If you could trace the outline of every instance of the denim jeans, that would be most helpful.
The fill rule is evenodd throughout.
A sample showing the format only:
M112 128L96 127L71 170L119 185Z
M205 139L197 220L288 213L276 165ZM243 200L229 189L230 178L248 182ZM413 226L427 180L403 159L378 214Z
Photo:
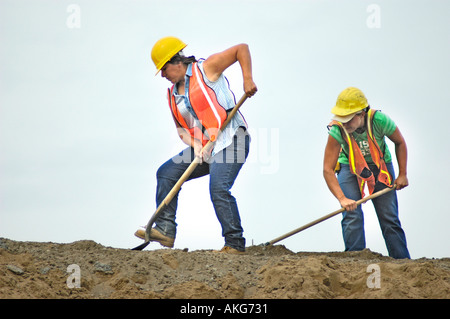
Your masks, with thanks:
M222 227L222 235L225 239L225 245L241 251L245 251L245 241L238 208L236 200L230 191L248 155L249 151L250 137L246 130L239 128L236 134L233 138L232 144L225 149L219 152L208 161L198 165L189 177L187 181L210 174L210 181L209 185L210 195L215 211L217 217ZM190 164L195 157L193 148L189 147L163 164L157 171L157 182L156 203L158 207ZM155 222L155 228L163 234L172 238L176 238L176 229L177 225L175 221L178 199L178 193L163 211L162 210Z
M389 255L394 258L410 258L407 247L406 238L398 216L398 204L396 191L394 190L372 200L379 222ZM364 223L363 211L360 204L355 211L344 211L341 224L346 251L356 251L364 249L366 244L365 242ZM355 200L361 199L361 195L359 190L356 176L351 173L349 166L344 164L338 174L338 179L340 186L346 197ZM377 182L374 192L380 191L388 186L381 183ZM395 175L392 163L386 163L387 167L393 178ZM376 178L378 174L378 168L370 164L370 168L374 174Z

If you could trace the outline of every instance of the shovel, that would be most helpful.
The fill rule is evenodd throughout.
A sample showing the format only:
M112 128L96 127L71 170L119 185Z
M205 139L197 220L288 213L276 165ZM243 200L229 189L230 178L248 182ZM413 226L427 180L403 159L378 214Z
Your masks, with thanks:
M141 250L145 248L150 242L150 232L153 224L156 220L161 211L168 205L181 188L182 184L186 181L201 161L201 158L196 156L194 159L180 178L157 208L157 209L152 216L146 226L146 232L145 239L144 243L132 249L133 250ZM221 127L219 134L223 131L221 130L226 127L231 120L248 97L246 94L244 94L228 115ZM217 138L213 141L209 140L207 144L202 148L202 153L209 151L213 146Z
M331 213L313 221L286 234L272 240L262 245L263 246L267 246L272 245L291 236L300 232L319 223L328 219L345 211L345 207L335 211ZM390 188L389 187L375 193L371 194L371 195L357 201L356 202L357 206L358 205L362 204L370 200L387 193L396 188L396 185L392 185L394 186Z

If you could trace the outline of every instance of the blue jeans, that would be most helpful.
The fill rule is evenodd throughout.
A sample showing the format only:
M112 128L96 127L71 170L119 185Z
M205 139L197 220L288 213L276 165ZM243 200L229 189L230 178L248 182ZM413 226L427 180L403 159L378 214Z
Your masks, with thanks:
M245 251L245 241L238 208L236 200L230 191L248 155L249 151L250 137L245 129L239 128L233 139L233 143L225 149L219 152L208 161L197 166L188 179L188 181L197 178L210 174L210 184L209 182L210 195L215 211L217 217L222 227L222 235L225 239L225 245L241 251ZM158 207L190 164L195 157L193 148L189 147L163 164L157 171L157 184L156 203ZM178 198L178 193L172 200L166 208L162 210L155 222L155 228L163 234L172 238L176 238L176 229L177 225L175 221Z
M407 247L406 238L398 216L398 204L396 191L394 190L372 200L379 222L389 255L394 258L410 258ZM341 222L344 241L346 251L357 251L365 248L364 218L361 205L354 211L345 211ZM351 173L349 166L344 164L338 174L338 179L340 186L346 197L355 200L361 199L361 195L359 190L356 176ZM374 192L379 191L387 187L384 184L377 182ZM393 178L395 175L392 163L386 163L387 167ZM378 174L378 167L369 165L376 178Z

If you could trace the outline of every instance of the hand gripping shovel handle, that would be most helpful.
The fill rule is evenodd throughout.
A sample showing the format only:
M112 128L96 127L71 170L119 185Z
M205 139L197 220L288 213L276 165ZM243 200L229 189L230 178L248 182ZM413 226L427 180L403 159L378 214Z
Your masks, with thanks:
M345 211L345 207L335 211L331 213L313 221L286 234L272 240L262 245L265 246L272 245L275 243L287 238L304 230L317 224ZM371 195L357 201L356 202L357 205L360 205L370 200L389 192L397 187L394 184L393 187L389 188L389 187L375 193L371 194Z
M201 161L201 158L196 156L194 159L180 178L157 208L157 209L152 216L146 226L146 230L145 241L144 243L132 249L133 250L141 250L145 248L150 242L150 232L153 224L156 220L161 211L168 205L181 188L182 185L189 177ZM248 97L246 94L244 94L228 115L226 119L222 125L220 129L220 134L225 127L226 127L242 105ZM209 150L213 146L215 142L210 140L203 148L202 153Z

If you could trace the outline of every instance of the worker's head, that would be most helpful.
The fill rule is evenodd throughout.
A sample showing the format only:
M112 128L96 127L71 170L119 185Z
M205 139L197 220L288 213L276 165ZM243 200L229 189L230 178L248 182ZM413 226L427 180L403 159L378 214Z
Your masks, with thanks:
M156 42L152 50L152 59L157 69L157 75L161 70L161 76L165 78L174 84L184 80L185 73L188 65L198 60L193 56L186 57L182 50L186 45L180 39L173 37L165 37Z
M158 73L163 67L169 61L187 46L184 42L175 37L170 36L159 39L154 45L151 52L151 56L153 63L154 63Z
M348 133L352 133L356 131L360 133L362 132L365 125L366 112L366 108L365 110L359 111L353 114L352 113L352 118L348 121L342 124Z
M342 123L346 123L352 120L354 116L362 113L365 109L369 107L368 102L363 92L357 88L353 87L348 87L340 93L337 99L336 104L331 111L334 115L333 119Z

